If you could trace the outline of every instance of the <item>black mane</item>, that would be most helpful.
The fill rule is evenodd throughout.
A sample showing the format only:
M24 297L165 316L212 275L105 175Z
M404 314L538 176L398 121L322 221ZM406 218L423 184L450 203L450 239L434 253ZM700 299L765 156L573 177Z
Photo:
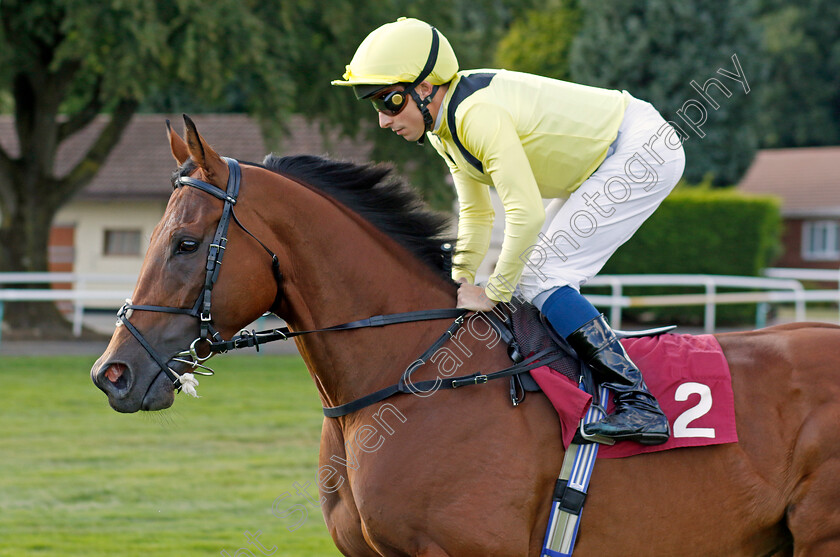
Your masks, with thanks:
M451 281L441 247L446 241L454 245L454 240L445 237L449 226L449 217L430 211L417 193L393 175L391 167L374 164L359 165L348 161L338 161L312 155L280 156L271 154L265 157L263 164L267 169L296 178L332 197L360 215L380 230L407 249L441 276Z

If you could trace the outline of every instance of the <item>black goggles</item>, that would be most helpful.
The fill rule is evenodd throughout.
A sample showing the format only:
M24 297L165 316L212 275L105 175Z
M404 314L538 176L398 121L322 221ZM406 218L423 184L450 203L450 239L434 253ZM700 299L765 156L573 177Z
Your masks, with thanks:
M388 89L378 94L370 99L374 107L377 111L390 116L395 116L401 112L407 104L408 94L403 88L398 89Z

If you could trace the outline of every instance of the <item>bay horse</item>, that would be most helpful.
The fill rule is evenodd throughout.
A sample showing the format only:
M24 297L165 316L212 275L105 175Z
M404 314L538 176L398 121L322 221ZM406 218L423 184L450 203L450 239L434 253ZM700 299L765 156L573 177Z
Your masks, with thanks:
M172 153L180 167L174 180L194 179L211 187L176 187L153 236L124 320L134 328L118 327L107 348L91 370L92 379L117 411L160 410L174 403L175 386L170 378L193 368L177 355L211 324L218 337L229 338L270 308L294 330L316 329L380 314L455 307L456 288L436 257L443 221L423 210L416 198L378 166L361 166L312 157L267 157L263 165L241 162L241 194L235 203L235 222L222 240L213 237L223 212L234 206L224 193L232 168L213 150L186 116L185 140L167 127ZM593 475L575 551L577 556L838 556L840 552L840 327L811 323L716 335L731 368L739 442L598 461ZM516 409L510 403L507 381L494 381L462 389L397 395L386 402L323 422L318 478L323 516L337 548L347 556L539 556L549 512L550 498L564 453L555 412L543 395L532 395ZM299 336L295 340L325 407L340 405L391 385L446 328L446 322L427 321ZM471 336L460 339L472 352L460 371L498 370L510 364L505 347ZM434 379L440 371L427 364L416 369L418 379ZM225 253L223 267L208 264L213 251ZM206 276L219 272L212 288L212 315ZM180 308L176 313L143 308Z

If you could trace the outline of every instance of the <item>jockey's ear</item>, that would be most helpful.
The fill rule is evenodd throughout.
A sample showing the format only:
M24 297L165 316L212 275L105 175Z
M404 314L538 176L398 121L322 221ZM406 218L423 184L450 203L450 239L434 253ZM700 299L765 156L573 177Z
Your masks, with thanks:
M420 97L424 99L431 94L434 89L434 85L427 81L423 81L415 87L415 89Z
M194 122L184 113L186 143L188 150L190 156L197 166L202 169L207 180L222 189L225 189L229 171L227 163L216 153L198 132Z
M167 136L170 144L172 154L179 166L183 165L190 155L186 142L176 133L172 129L170 122L167 118L166 121Z

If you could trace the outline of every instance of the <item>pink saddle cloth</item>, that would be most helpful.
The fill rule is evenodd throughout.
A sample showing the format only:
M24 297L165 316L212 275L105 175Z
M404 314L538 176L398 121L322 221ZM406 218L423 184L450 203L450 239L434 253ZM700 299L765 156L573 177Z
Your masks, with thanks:
M649 446L630 441L619 442L612 446L602 445L597 453L599 458L620 458L638 454L677 448L738 442L735 422L734 401L729 367L718 341L711 335L664 334L659 336L625 339L621 341L632 360L638 365L651 392L656 397L669 420L672 436L665 444ZM544 365L530 372L557 411L560 419L564 447L568 448L583 416L591 404L592 397L565 376ZM612 412L613 404L611 399L607 406L608 413Z

